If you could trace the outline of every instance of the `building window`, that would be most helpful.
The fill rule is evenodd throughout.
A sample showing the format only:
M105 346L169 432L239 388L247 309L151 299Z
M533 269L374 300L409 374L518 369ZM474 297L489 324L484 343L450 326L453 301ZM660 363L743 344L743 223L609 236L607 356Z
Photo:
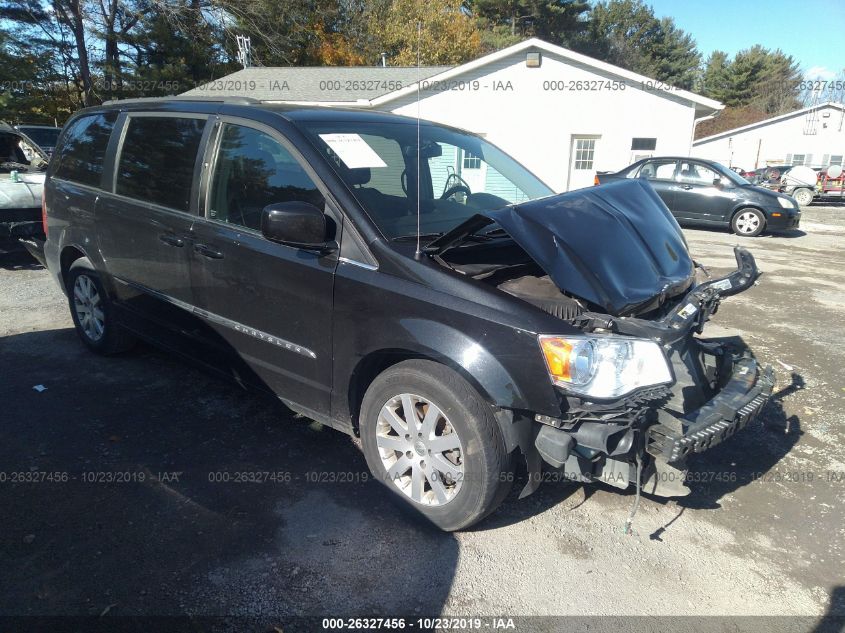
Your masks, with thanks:
M793 154L791 164L795 166L805 165L805 154Z
M590 170L593 168L593 164L595 149L595 139L576 139L575 156L574 170Z
M638 138L634 137L636 138L632 138L631 149L632 151L636 150L645 151L654 151L656 148L656 138Z
M473 154L467 151L464 151L463 160L462 164L464 169L480 169L481 165L481 161L480 157Z
M843 164L843 155L831 155L830 158L828 165L837 165L842 166Z

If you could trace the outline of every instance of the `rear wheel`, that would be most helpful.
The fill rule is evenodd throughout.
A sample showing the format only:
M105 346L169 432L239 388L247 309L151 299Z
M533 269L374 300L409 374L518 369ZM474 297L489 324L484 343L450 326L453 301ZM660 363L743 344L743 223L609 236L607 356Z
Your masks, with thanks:
M94 352L105 355L115 354L131 348L135 342L134 337L118 324L114 308L98 274L81 262L75 262L67 273L66 284L71 314L77 333L84 344Z
M513 479L512 463L491 408L471 385L456 372L445 366L430 361L413 360L400 363L378 376L367 391L361 406L360 429L363 451L371 471L398 499L444 530L451 531L468 527L494 510L506 496Z
M804 188L800 188L802 189L797 189L791 194L792 196L800 206L806 206L810 205L814 197L813 193L810 189Z
M765 218L759 210L751 208L745 208L739 210L733 217L731 225L733 232L739 235L751 237L759 235L765 229Z

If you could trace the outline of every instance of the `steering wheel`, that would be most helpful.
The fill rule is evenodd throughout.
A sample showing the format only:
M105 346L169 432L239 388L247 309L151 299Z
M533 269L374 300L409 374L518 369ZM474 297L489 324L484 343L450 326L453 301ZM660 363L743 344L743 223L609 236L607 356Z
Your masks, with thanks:
M446 200L451 197L460 192L464 192L468 198L472 193L469 187L462 184L458 184L453 186L449 188L440 196L440 200Z

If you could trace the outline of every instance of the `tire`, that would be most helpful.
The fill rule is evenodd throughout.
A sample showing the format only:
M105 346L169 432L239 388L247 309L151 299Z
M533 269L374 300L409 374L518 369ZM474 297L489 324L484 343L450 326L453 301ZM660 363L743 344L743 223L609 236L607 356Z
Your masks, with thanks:
M813 192L809 189L805 188L800 188L793 191L791 195L796 201L800 206L807 206L811 204L813 200L814 196Z
M411 360L399 363L379 375L368 388L362 403L360 415L360 431L363 451L372 474L389 489L394 497L444 531L460 530L477 522L494 510L507 495L513 480L513 465L491 407L465 379L448 367L427 360ZM408 429L406 412L409 406L416 418L413 422L418 435L412 438L413 429Z
M69 307L76 331L82 341L90 350L102 355L111 355L125 351L134 346L136 339L119 324L115 310L98 274L90 268L88 263L79 260L71 266L66 278Z
M731 222L731 229L735 234L748 237L755 237L762 233L765 228L765 218L762 212L753 208L741 208L734 215Z

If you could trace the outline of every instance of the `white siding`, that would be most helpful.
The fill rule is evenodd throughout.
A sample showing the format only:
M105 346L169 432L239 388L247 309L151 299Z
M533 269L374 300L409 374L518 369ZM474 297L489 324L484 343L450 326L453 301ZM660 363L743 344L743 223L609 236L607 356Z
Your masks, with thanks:
M543 52L541 68L525 67L525 50L450 80L449 84L464 82L448 90L424 90L419 108L421 118L470 130L481 134L516 158L558 192L568 188L572 136L599 135L595 156L594 170L619 170L643 154L665 155L688 155L695 116L693 104L668 92L642 89L628 81L624 90L559 90L543 89L546 82L597 81L625 83L616 76L599 74L593 69ZM408 116L417 116L416 95L408 95L380 107ZM653 152L631 151L631 142L634 137L657 138L656 148Z
M818 110L814 127L808 119L808 113L803 113L776 121L762 124L752 128L706 142L696 141L693 146L693 155L718 161L726 165L739 167L748 170L772 164L791 162L796 155L805 155L804 163L816 166L825 166L831 155L845 155L845 114L842 109L829 106Z

